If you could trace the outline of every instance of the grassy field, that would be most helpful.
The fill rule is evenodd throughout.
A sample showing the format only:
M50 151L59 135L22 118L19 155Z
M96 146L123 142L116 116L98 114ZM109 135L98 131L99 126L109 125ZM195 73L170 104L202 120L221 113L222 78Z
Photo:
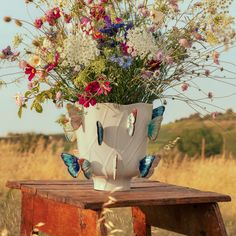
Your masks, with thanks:
M2 140L0 142L0 158L1 162L0 167L0 236L7 236L19 235L20 209L20 194L16 191L10 191L4 187L6 181L10 179L71 179L59 157L60 153L64 150L64 141L59 139L55 142L50 140L46 140L47 144L45 147L45 138L38 138L34 144L34 151L28 148L28 152L20 150L21 143L17 142L12 143ZM221 204L220 205L226 225L229 236L236 235L236 201L234 200L236 197L236 160L230 157L216 157L205 160L184 158L173 152L163 154L161 162L151 178L157 180L159 180L174 184L178 184L200 189L225 193L231 195L233 200L231 203ZM112 221L116 228L123 229L122 233L116 235L131 236L131 220L130 209L117 209L108 215L108 220ZM153 229L154 235L159 235L166 236L175 234ZM151 149L154 150L154 145Z

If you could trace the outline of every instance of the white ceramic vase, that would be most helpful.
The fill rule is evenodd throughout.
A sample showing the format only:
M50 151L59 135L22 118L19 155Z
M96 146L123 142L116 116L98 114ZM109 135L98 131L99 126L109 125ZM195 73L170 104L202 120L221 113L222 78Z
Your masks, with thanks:
M128 105L121 105L110 103L100 103L96 105L85 109L84 112L82 125L76 131L77 140L79 153L79 157L86 159L91 163L94 185L94 189L109 191L116 189L120 191L129 190L130 188L130 182L132 178L139 175L139 162L145 157L147 149L147 143L148 139L147 134L147 128L148 122L151 120L153 104L140 103ZM128 116L137 108L137 115L135 123L133 136L130 136L128 131L127 124ZM98 121L102 124L103 130L103 139L100 145L98 141L97 126Z

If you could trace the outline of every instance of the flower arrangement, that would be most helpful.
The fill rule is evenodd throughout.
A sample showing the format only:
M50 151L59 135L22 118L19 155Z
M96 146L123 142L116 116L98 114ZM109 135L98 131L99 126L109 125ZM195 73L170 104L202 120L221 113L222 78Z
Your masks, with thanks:
M214 78L215 74L224 69L220 58L221 52L231 47L235 39L235 32L233 27L234 19L229 13L230 0L207 0L189 1L189 5L179 0L143 0L143 2L132 0L25 0L26 5L33 5L41 11L41 16L30 22L9 17L4 17L5 23L14 21L19 28L28 26L31 31L25 38L21 35L16 35L13 42L13 46L7 46L2 52L0 57L2 62L18 63L22 76L17 80L28 79L28 87L25 92L16 95L16 101L19 106L19 117L24 109L29 105L38 112L43 112L42 104L47 100L52 100L57 107L62 107L65 102L78 103L85 107L93 106L97 103L109 102L123 104L129 104L139 102L150 103L159 98L164 104L169 96L166 91L180 87L180 91L170 97L186 101L185 91L191 86L196 87L195 80L200 77ZM210 100L213 96L212 92L204 92L199 89Z

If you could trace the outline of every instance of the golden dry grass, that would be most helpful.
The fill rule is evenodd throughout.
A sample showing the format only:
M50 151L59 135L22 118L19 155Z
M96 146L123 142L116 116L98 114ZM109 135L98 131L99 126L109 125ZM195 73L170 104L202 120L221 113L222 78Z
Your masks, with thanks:
M7 143L0 141L0 159L1 163L0 168L0 236L4 236L19 235L20 207L20 194L16 191L11 191L4 187L7 180L12 179L71 179L59 156L63 149L64 143L57 143L58 148L53 155L53 142L46 149L40 139L35 145L37 146L35 153L21 154L16 152L17 146L13 144ZM182 160L177 154L175 157L170 157L173 153L163 157L161 162L151 178L174 184L183 185L204 190L214 191L229 194L233 200L231 203L220 204L229 235L236 235L236 203L234 200L236 196L236 160L230 158L226 159L221 157L204 160L183 158ZM113 213L109 213L108 217L113 223L116 228L121 228L125 233L117 234L118 235L128 236L132 235L131 230L131 218L129 209L115 209ZM159 235L175 235L173 234L158 230L153 230L154 234L159 233Z

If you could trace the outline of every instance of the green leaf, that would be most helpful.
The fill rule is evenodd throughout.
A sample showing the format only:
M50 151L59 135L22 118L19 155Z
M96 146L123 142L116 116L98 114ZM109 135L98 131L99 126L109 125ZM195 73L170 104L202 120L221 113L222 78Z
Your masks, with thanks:
M31 91L27 91L27 93L26 91L24 97L27 98L33 93Z
M43 112L43 109L40 103L36 102L35 101L34 107L36 111L36 112L41 113Z
M18 111L18 117L21 118L22 116L23 106L20 106L19 110Z

